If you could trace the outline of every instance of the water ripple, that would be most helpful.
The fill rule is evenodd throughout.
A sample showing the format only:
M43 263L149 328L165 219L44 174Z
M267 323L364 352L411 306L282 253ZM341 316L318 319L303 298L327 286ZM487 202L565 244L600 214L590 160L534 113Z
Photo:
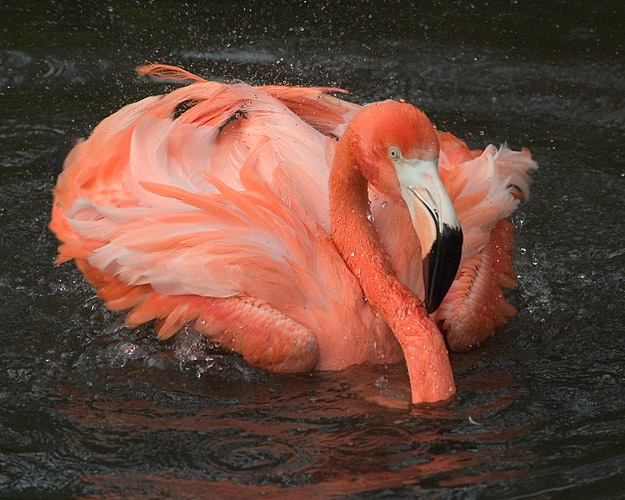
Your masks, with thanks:
M43 57L31 55L25 52L12 50L0 51L0 88L6 89L17 86L47 85L52 79L75 84L84 84L86 80L83 70L76 60L63 60L53 56Z

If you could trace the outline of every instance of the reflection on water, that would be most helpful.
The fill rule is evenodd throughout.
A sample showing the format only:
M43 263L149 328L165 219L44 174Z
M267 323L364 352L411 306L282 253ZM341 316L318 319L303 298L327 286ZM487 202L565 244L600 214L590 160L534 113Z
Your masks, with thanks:
M160 369L151 380L142 369L129 379L110 381L123 386L103 396L90 390L81 393L75 385L62 387L62 399L68 402L59 410L67 426L84 428L86 435L69 445L68 455L79 451L98 467L95 472L80 476L90 492L97 493L119 487L132 494L145 493L146 484L159 489L166 481L168 494L177 498L189 498L206 488L206 482L212 482L210 489L230 498L247 497L254 494L293 495L285 487L306 487L306 495L339 495L371 490L392 489L400 485L408 491L419 492L423 485L443 487L475 484L524 476L529 474L524 461L532 455L507 443L532 429L522 418L519 426L508 421L503 429L491 417L513 403L516 396L503 387L480 390L483 405L468 411L456 405L415 409L411 412L390 410L368 402L349 382L382 375L393 384L405 384L407 379L401 368L355 367L342 373L280 378L261 374L262 381L248 382L250 368L232 362L217 372L204 375L215 388L207 396L205 385L171 370L164 381ZM105 472L121 468L125 469L123 478ZM125 370L116 372L125 377L130 374ZM180 478L176 474L181 468L186 472Z
M228 3L177 4L155 1L148 7L100 2L51 3L37 9L24 2L8 1L0 9L0 28L8 41L0 50L0 246L3 261L0 287L3 348L0 357L0 497L281 498L615 498L620 496L625 467L625 411L622 381L625 376L625 268L623 206L625 195L625 85L623 7L586 1L570 6L532 2L491 5L420 3L395 7L372 1L335 7L331 2L283 7L246 3L237 11ZM540 164L531 200L515 217L518 288L509 294L520 313L485 344L468 353L451 355L459 393L449 402L426 406L409 406L408 379L403 366L356 366L342 372L278 376L258 371L188 333L161 344L149 327L131 331L123 327L121 317L106 310L73 266L52 267L56 243L47 230L52 179L64 141L86 135L96 123L122 105L170 87L134 77L133 67L147 61L179 64L201 75L263 83L335 85L347 88L358 103L400 96L424 108L439 128L451 130L475 147L508 139L512 147L529 146Z

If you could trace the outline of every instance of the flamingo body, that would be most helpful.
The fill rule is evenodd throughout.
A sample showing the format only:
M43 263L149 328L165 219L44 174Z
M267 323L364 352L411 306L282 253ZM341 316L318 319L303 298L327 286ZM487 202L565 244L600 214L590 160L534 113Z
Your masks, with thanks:
M329 199L330 172L337 152L337 142L362 107L326 94L337 89L272 86L262 87L208 82L177 68L151 65L139 71L176 80L192 79L193 83L162 96L151 97L126 106L100 123L87 140L78 144L70 153L54 190L51 228L60 241L58 263L72 259L112 310L130 310L125 320L131 328L153 319L160 339L169 338L187 323L242 355L251 364L275 372L340 369L356 363L396 362L407 356L407 349L381 306L372 307L361 281L357 246L346 256L340 254L331 227ZM425 324L438 324L447 334L448 346L461 351L486 338L516 310L504 299L502 290L513 286L515 275L511 267L512 225L507 220L521 199L529 197L529 171L537 167L526 149L516 153L504 147L473 151L449 133L435 133L440 145L439 171L465 235L460 268L450 290L431 320L414 304L408 308ZM377 232L383 256L401 284L394 297L423 296L420 244L406 206L369 184L367 222ZM416 398L413 385L413 400L441 399L440 394ZM388 306L399 308L403 302L395 297ZM441 371L450 371L441 353ZM441 335L428 326L432 338Z

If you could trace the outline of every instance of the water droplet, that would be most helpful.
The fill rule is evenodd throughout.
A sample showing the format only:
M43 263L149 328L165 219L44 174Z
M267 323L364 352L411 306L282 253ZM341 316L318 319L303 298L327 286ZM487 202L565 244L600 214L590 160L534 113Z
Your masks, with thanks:
M386 208L387 206L387 201L383 201L381 204L382 209L383 208Z

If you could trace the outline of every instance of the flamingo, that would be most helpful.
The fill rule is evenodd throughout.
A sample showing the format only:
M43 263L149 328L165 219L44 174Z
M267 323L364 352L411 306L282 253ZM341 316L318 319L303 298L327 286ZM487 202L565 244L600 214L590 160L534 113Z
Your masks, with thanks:
M153 96L126 106L102 121L88 139L74 146L55 185L50 227L60 242L56 264L72 260L111 310L129 310L124 321L131 328L153 320L159 339L167 339L184 327L194 328L225 348L241 354L250 365L276 373L342 369L356 363L393 363L406 360L413 404L449 399L456 390L447 349L464 350L485 339L517 311L503 296L503 289L514 287L515 275L511 263L513 225L508 219L522 199L529 198L530 171L537 167L528 150L513 151L504 146L473 150L449 133L438 131L422 111L403 101L389 100L362 106L340 99L341 89L213 83L174 66L150 65L137 68L138 74L190 83L164 95Z

